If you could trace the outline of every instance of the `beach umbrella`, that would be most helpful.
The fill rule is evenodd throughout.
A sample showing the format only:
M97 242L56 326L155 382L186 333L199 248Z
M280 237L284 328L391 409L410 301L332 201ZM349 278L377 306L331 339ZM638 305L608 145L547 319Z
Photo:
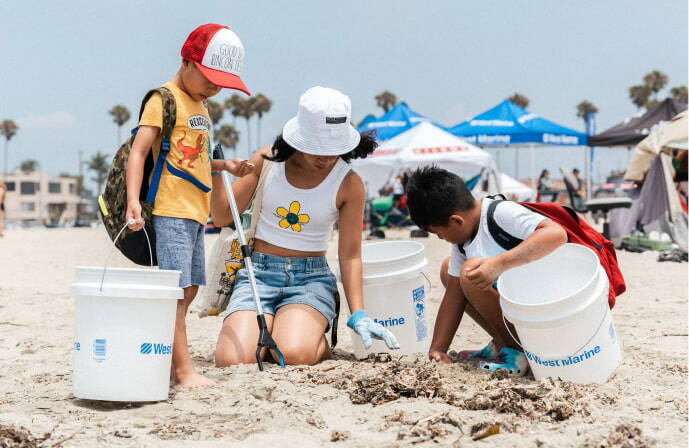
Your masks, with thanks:
M669 122L665 122L656 126L657 129L650 134L635 147L625 175L625 179L635 181L642 181L654 160L657 155L662 152L671 153L675 150L680 149L686 150L688 139L688 112L685 110L677 115Z

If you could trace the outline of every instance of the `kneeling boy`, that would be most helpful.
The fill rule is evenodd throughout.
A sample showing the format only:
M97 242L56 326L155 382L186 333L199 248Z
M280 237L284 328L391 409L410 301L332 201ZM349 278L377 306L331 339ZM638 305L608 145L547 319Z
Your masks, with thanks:
M514 375L525 375L528 370L528 363L517 342L510 335L504 324L495 282L504 271L542 258L567 241L567 234L558 224L514 202L505 202L496 207L494 217L497 224L523 242L507 252L493 239L487 225L486 211L492 199L475 200L459 177L445 170L434 167L426 167L413 172L407 184L408 206L412 221L421 228L452 244L451 256L442 264L440 276L446 290L436 320L429 355L432 360L449 363L447 352L465 311L475 321L492 337L492 341L481 350L460 352L460 359L477 360L480 368L493 371L503 369Z

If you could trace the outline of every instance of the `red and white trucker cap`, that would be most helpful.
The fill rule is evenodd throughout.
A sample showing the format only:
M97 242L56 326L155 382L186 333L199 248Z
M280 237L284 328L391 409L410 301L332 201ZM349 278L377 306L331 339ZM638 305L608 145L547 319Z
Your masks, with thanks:
M240 90L250 96L250 92L240 78L244 57L244 47L238 36L226 26L215 24L206 24L198 27L190 33L182 47L181 52L182 57L193 62L206 78L210 82L220 87Z

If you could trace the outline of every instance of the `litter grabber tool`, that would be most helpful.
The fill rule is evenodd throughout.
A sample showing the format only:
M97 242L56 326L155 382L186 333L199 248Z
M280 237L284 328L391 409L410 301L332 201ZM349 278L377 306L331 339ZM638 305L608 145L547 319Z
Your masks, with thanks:
M259 335L256 352L256 359L260 371L264 370L261 356L261 352L263 348L273 352L278 359L280 366L284 369L284 358L277 346L268 329L262 307L257 287L251 256L252 249L246 240L242 223L241 216L238 209L232 188L230 175L227 171L223 170L221 172L224 186L230 206L231 211L240 244L240 248L247 272L250 283L256 309L259 331ZM222 148L218 143L213 152L213 159L225 159Z

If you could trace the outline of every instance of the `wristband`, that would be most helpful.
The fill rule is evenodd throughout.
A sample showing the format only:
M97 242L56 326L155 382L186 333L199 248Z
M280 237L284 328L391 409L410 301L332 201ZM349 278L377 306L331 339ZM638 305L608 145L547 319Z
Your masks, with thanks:
M355 326L358 321L366 317L366 314L364 310L358 310L351 315L346 324L350 329L354 329Z
M212 171L211 175L213 175L211 176L217 175L222 173L219 171Z

